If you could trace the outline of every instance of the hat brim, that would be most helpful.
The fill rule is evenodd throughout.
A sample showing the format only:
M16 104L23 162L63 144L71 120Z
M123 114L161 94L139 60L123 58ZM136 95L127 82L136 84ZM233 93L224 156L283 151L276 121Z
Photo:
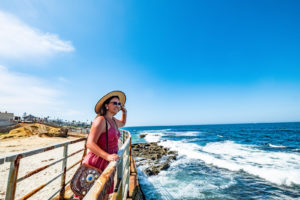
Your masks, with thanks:
M120 91L112 91L105 95L99 100L95 106L95 111L98 115L100 112L100 110L104 102L109 98L113 96L118 96L121 104L123 105L121 106L124 106L126 101L126 96L124 92Z

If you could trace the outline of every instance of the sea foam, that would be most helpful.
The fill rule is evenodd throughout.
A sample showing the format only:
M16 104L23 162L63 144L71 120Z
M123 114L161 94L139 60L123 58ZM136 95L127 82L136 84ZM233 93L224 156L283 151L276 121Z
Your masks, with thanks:
M277 145L269 144L270 147L275 148L286 148L286 146L281 145Z
M207 164L209 164L232 171L237 171L241 170L269 181L278 185L285 185L290 186L294 184L300 185L300 154L296 153L276 152L260 150L254 145L250 145L238 144L232 141L218 142L207 143L204 147L193 143L185 143L181 141L172 141L168 140L158 143L177 151L180 155L184 155L189 159L199 159L203 161Z
M146 142L158 142L162 139L160 138L165 135L164 133L160 132L151 132L153 133L148 133L145 137Z
M196 131L185 131L183 132L170 132L170 134L177 136L197 136L202 132Z
M163 130L158 130L144 131L139 134L147 134L145 138L146 142L158 142L162 139L160 138L167 135L170 136L180 136L191 137L200 136L198 135L202 133L198 131L188 131L182 132L170 131L170 129L161 129Z

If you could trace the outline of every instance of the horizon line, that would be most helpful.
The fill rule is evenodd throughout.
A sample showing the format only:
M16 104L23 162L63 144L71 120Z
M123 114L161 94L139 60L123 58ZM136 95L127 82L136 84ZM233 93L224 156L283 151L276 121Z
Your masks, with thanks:
M231 125L248 124L267 124L284 123L300 123L300 121L281 121L279 122L249 122L233 123L224 123L212 124L214 123L210 124L186 124L170 125L147 125L131 126L126 126L120 128L142 127L160 127L177 126L197 126L214 125Z

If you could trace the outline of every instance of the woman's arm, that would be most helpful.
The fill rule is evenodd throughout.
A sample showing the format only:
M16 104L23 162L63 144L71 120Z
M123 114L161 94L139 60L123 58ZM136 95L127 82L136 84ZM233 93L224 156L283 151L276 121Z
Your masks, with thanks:
M106 131L106 124L105 120L103 116L102 116L95 118L95 119L92 124L91 130L88 137L87 144L87 148L96 155L108 161L114 161L119 159L119 156L116 154L110 154L101 149L97 144L97 142L101 134Z
M125 126L127 117L127 111L125 107L122 107L121 109L123 113L122 114L122 120L119 120L114 117L115 120L117 124L118 128Z
M107 158L109 154L100 148L97 144L97 142L100 136L105 130L105 126L106 126L104 117L102 116L95 118L92 124L90 132L88 137L87 144L87 148L96 155L103 158L103 159L107 160Z

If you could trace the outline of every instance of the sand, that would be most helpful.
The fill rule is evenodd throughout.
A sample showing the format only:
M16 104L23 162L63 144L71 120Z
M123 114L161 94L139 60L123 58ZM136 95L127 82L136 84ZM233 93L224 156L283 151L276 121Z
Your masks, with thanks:
M0 158L10 155L29 150L31 150L51 145L65 142L67 141L79 139L78 137L74 137L70 136L66 138L54 137L43 137L33 136L31 137L14 139L0 140ZM16 198L17 200L33 190L41 185L47 183L51 179L58 175L62 170L62 161L26 179L22 181L17 183ZM34 155L21 159L19 170L18 177L19 178L23 176L27 173L33 170L51 163L63 157L63 147ZM31 199L43 200L47 199L56 191L60 189L61 176L41 190L30 198ZM10 166L10 162L5 162L4 164L0 164L0 200L4 199L7 185L7 180ZM80 142L73 144L69 145L68 150L68 154L69 154L84 147L84 142ZM68 167L82 158L82 152L79 153L73 156L68 159L67 164ZM66 182L70 180L75 171L79 165L78 165L67 172Z

